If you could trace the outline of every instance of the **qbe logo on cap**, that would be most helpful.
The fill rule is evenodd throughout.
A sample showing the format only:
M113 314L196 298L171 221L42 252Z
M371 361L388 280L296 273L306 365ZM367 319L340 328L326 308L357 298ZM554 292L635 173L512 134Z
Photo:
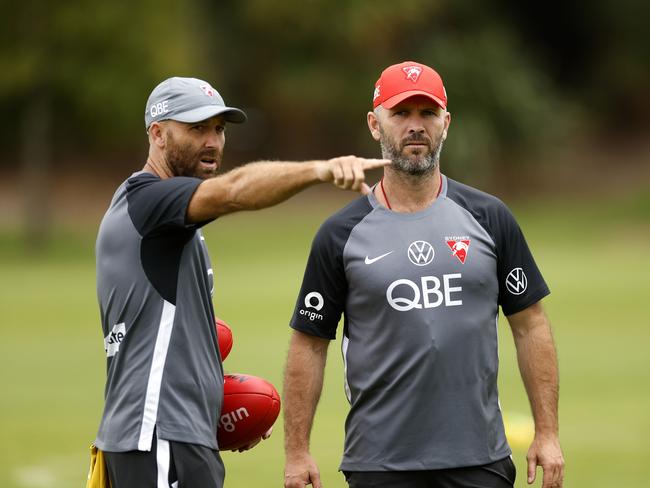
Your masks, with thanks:
M150 114L152 118L154 118L160 115L162 115L168 112L169 110L169 102L168 100L164 100L164 101L156 103L151 105L150 110Z

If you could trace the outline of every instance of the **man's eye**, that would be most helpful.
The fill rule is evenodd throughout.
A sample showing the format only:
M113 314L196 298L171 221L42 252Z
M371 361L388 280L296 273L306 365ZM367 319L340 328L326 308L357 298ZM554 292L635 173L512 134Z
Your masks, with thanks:
M217 133L223 133L225 131L225 127L223 126L217 126L215 130L216 130Z
M195 125L191 127L192 130L196 130L201 131L205 128L204 127L203 125Z

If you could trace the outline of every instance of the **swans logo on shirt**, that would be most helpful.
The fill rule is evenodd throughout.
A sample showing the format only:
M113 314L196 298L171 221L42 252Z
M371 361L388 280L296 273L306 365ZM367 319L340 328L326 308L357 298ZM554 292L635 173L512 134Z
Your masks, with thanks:
M464 265L469 249L470 244L470 240L468 236L461 236L463 237L455 236L446 236L445 240L448 246L452 252L452 256L455 256Z
M316 310L315 312L309 310L301 309L299 311L300 315L306 316L312 322L317 319L319 320L323 320L323 315L316 313L322 309L324 305L324 300L321 294L315 291L308 293L305 297L304 302L305 308L310 308Z

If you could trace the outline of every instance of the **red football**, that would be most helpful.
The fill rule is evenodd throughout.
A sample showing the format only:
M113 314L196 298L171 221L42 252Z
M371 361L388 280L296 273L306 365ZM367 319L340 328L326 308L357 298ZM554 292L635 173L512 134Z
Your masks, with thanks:
M224 361L228 355L232 348L233 342L232 330L230 328L222 319L216 317L216 322L215 326L217 331L218 343L222 361Z
M224 378L224 398L218 425L217 438L220 450L233 450L238 449L260 438L273 425L279 414L281 402L278 392L270 382L256 376L241 374L227 374Z

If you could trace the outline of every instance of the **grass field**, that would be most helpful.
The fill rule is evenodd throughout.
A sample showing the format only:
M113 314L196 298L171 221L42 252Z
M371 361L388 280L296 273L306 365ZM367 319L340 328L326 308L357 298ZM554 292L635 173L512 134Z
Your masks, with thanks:
M566 488L640 488L647 485L647 464L650 459L650 315L647 310L650 295L650 198L637 196L618 202L587 203L554 202L514 208L553 293L545 302L554 326L561 366L561 436L567 464ZM14 230L0 231L0 486L8 488L71 487L83 486L87 469L87 448L94 437L102 408L105 361L94 287L94 223L85 229L59 230L49 250L37 257L26 254ZM206 228L206 238L211 251L216 280L215 309L233 328L235 345L225 365L227 372L243 372L263 376L280 388L289 332L287 324L298 290L311 237L324 217L340 206L345 197L313 205L315 193L311 191L288 204L258 213L226 217ZM343 422L348 408L343 392L339 341L331 346L325 384L312 438L312 452L319 463L326 488L345 487L337 468L342 450ZM273 437L249 453L224 453L228 487L282 487L283 438L280 418ZM500 395L503 409L508 415L527 414L528 406L515 362L511 335L505 321L500 327L501 349ZM525 487L525 446L517 446L514 454L518 472L517 487Z

